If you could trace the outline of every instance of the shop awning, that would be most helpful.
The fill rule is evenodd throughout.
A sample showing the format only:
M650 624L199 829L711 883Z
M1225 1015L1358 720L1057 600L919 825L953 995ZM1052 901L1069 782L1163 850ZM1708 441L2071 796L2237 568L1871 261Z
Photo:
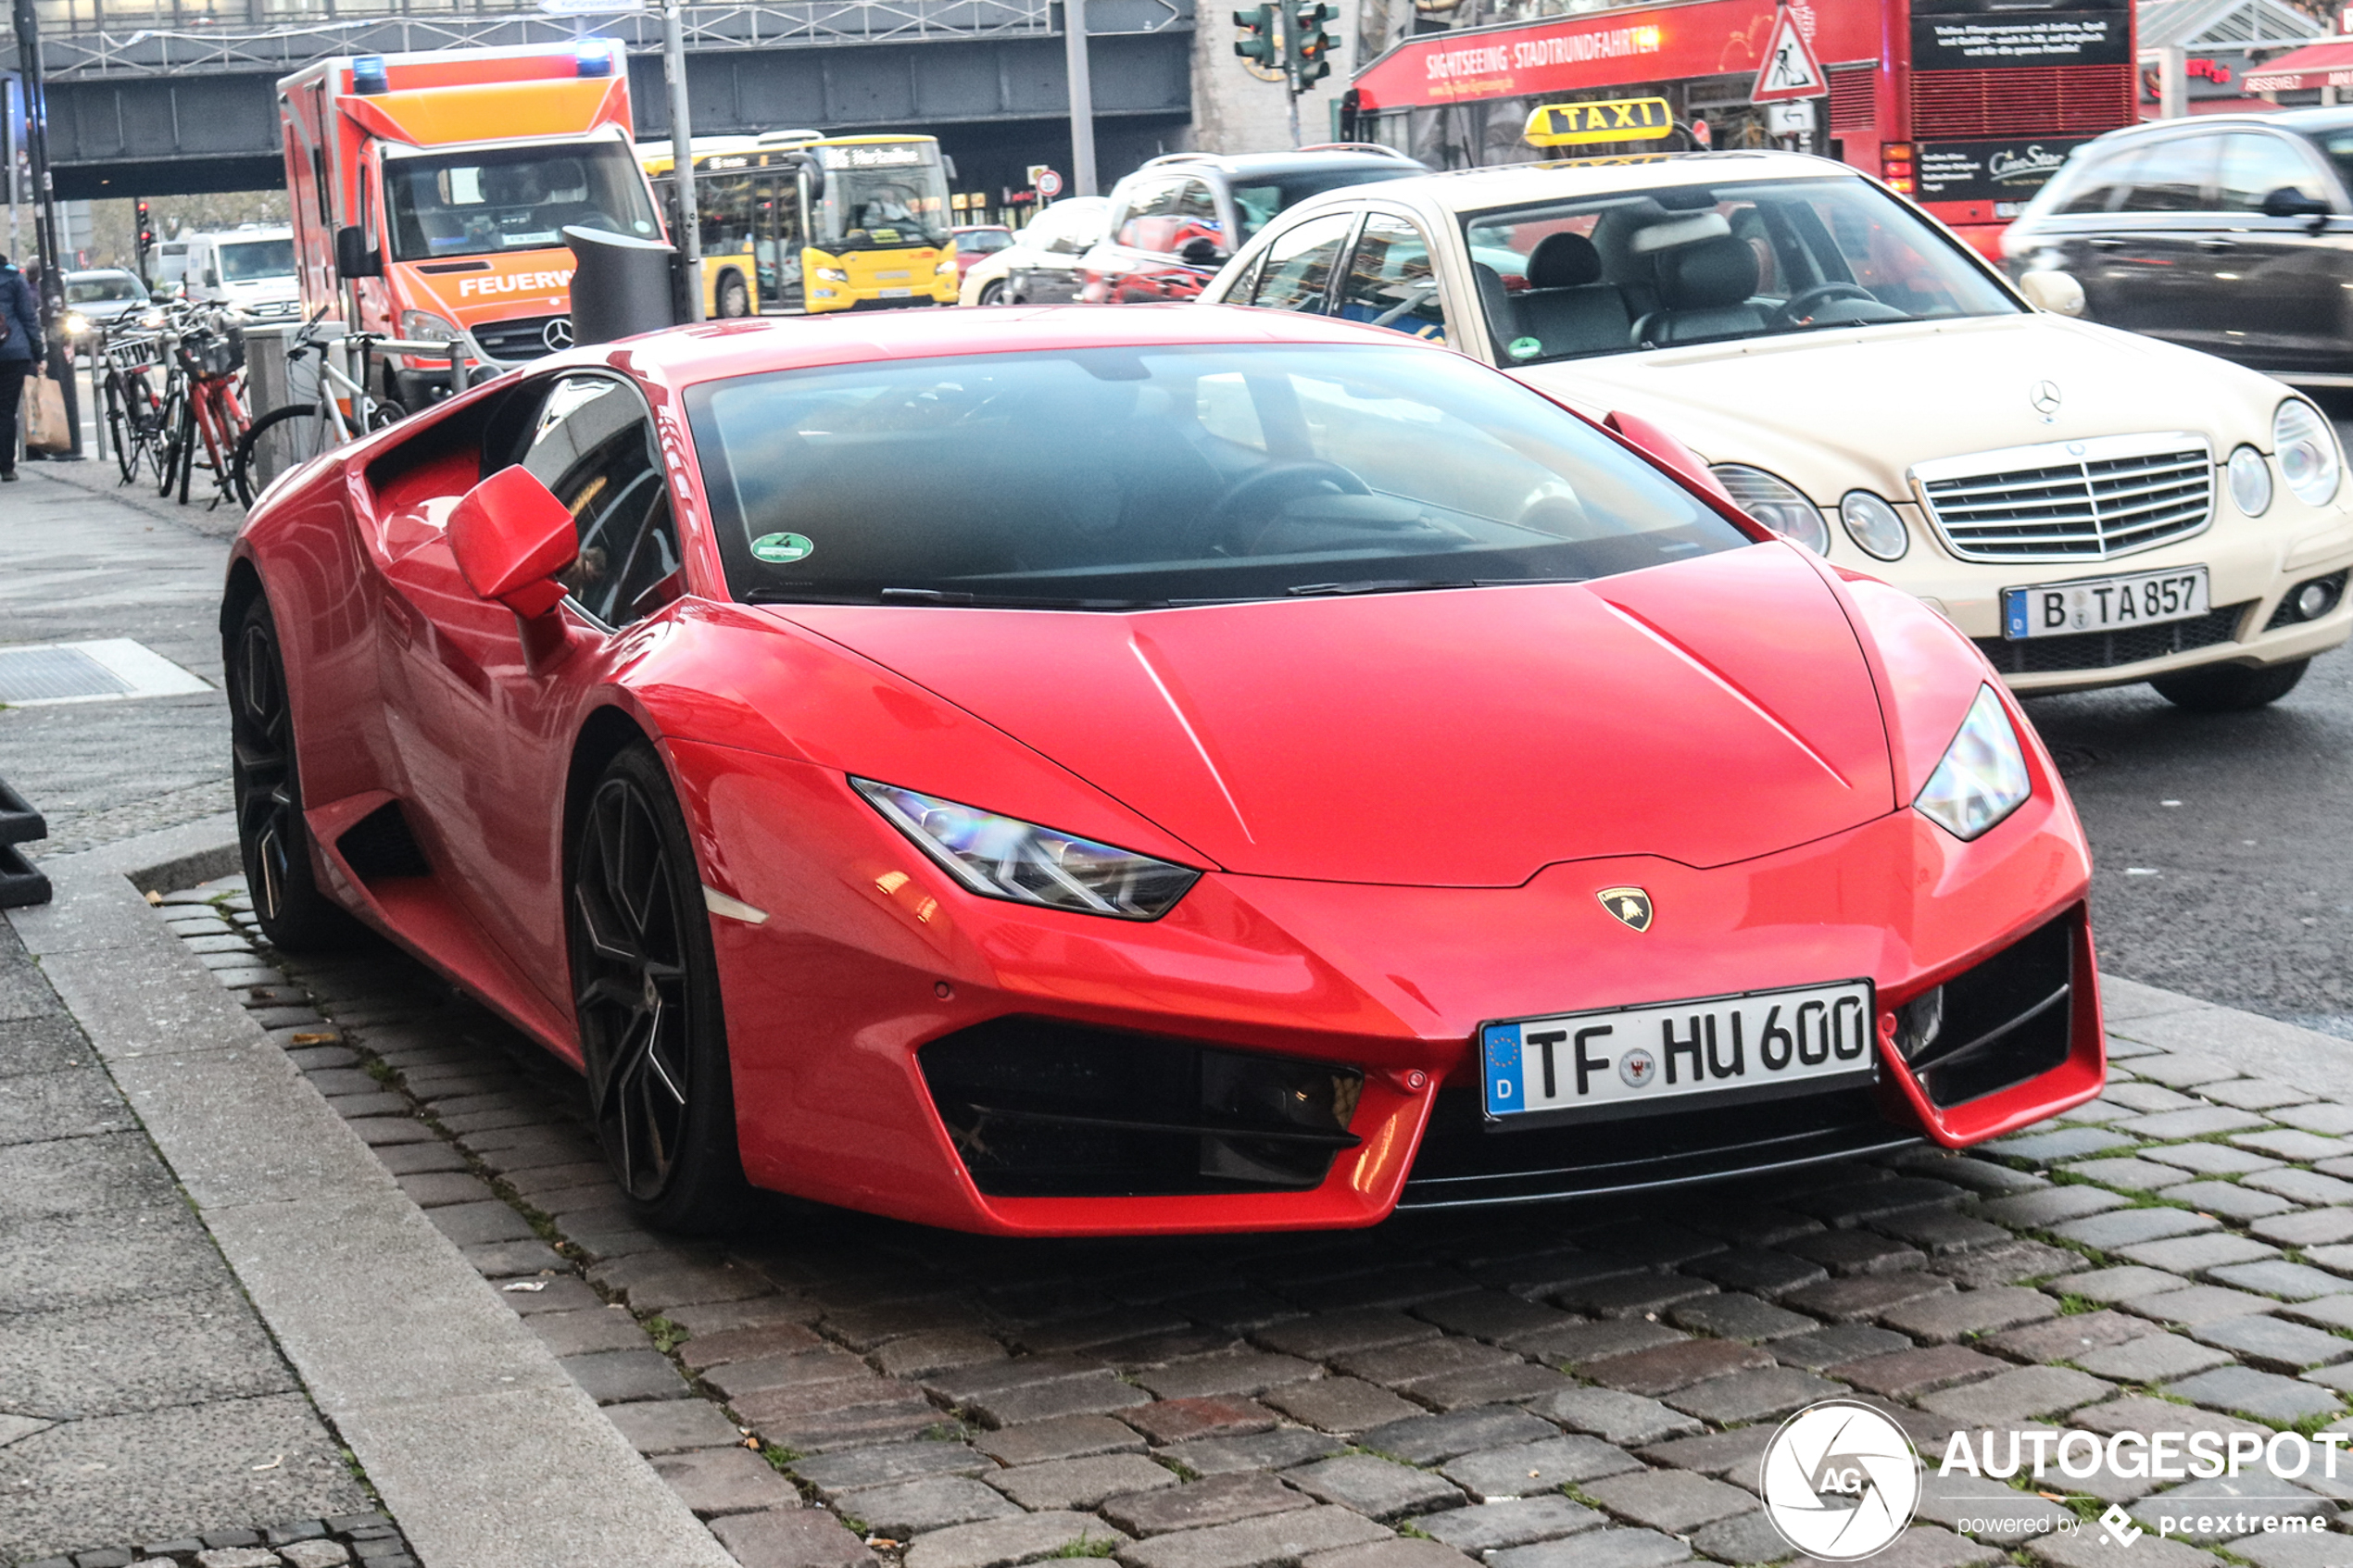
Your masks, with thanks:
M2259 68L2251 68L2242 81L2245 88L2249 94L2353 86L2353 38L2311 44L2296 49Z

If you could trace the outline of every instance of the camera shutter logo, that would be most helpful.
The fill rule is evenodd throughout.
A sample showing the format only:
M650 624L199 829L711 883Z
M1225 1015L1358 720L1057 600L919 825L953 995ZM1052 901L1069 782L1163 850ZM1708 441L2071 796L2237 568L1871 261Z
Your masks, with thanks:
M1897 1541L1910 1523L1921 1491L1920 1461L1906 1435L1892 1419L1870 1406L1832 1399L1806 1408L1787 1420L1769 1441L1761 1464L1761 1488L1769 1523L1795 1549L1823 1562L1853 1562L1869 1557Z

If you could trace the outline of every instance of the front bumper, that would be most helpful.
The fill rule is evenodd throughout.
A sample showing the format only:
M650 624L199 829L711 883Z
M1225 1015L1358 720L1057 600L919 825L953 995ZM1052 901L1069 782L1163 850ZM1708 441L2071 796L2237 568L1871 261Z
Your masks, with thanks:
M2063 1061L2021 1082L1948 1105L1934 1104L1893 1044L1895 1009L2081 907L2090 871L2079 828L2037 760L2036 797L1977 843L1962 845L1907 809L1771 857L1705 872L1641 855L1555 864L1514 888L1382 887L1210 873L1163 920L1134 924L980 899L952 884L825 769L730 748L671 743L683 795L697 802L707 883L771 916L760 924L714 919L745 1169L756 1185L922 1223L1008 1235L1152 1234L1366 1226L1403 1204L1516 1201L1719 1177L1927 1139L1953 1148L1999 1135L2096 1095L2104 1072L2096 987L2083 934ZM1481 1021L1765 989L1856 975L1872 979L1881 1005L1880 1082L1861 1104L1812 1108L1838 1126L1797 1129L1797 1142L1732 1133L1692 1138L1701 1117L1644 1117L1682 1145L1665 1165L1546 1181L1541 1134L1464 1131L1458 1094L1475 1091L1473 1041ZM1314 1185L1277 1190L1232 1180L1233 1164L1185 1191L1129 1188L1047 1196L993 1177L973 1150L974 1121L925 1081L926 1047L1002 1027L1012 1019L1359 1073L1340 1147ZM1649 888L1659 917L1641 935L1617 923L1592 896L1620 883ZM1526 1149L1507 1181L1446 1188L1440 1178L1465 1173L1464 1136L1478 1150ZM1138 1134L1159 1136L1201 1108L1187 1104ZM828 845L822 861L792 847Z

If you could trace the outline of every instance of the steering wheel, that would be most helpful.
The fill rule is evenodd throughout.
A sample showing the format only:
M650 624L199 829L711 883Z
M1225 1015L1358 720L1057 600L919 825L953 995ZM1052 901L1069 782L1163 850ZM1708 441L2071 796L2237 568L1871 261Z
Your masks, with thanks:
M1336 463L1315 458L1272 464L1237 481L1212 505L1203 528L1210 546L1233 546L1247 551L1264 527L1252 527L1262 511L1267 523L1283 505L1327 486L1343 494L1368 495L1369 487L1351 470Z
M1828 282L1804 289L1782 306L1778 314L1784 324L1798 325L1806 323L1819 306L1840 298L1855 298L1877 303L1875 295L1862 286L1847 282Z

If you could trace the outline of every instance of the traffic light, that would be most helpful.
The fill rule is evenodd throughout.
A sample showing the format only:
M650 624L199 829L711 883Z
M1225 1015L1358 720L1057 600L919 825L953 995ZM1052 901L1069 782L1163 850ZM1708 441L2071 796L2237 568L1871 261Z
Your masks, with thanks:
M1296 27L1290 31L1291 68L1297 90L1303 91L1331 73L1330 56L1338 43L1325 28L1337 15L1334 6L1324 0L1307 0L1295 6Z
M146 200L140 199L135 202L135 231L136 270L144 280L146 275L146 257L155 242L155 236L150 223L149 206Z
M1235 41L1234 49L1239 56L1266 67L1279 69L1285 63L1279 57L1278 31L1279 27L1278 6L1272 4L1233 11L1234 22L1243 34Z

